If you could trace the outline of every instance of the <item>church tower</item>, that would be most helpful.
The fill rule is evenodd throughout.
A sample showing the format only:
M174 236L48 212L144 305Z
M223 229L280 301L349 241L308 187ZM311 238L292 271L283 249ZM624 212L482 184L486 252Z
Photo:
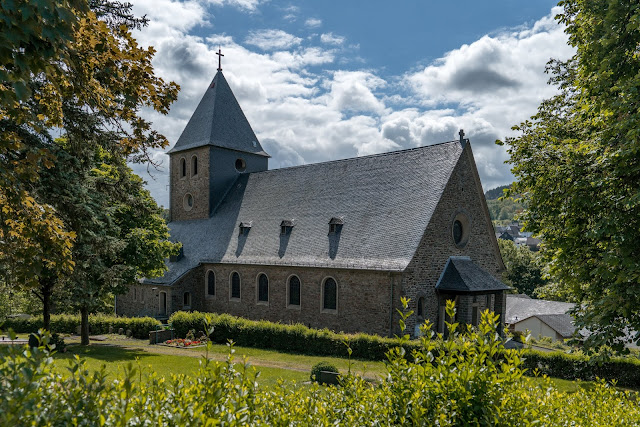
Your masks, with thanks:
M218 71L174 147L168 153L170 157L170 211L171 221L177 221L209 218L223 198L227 191L241 174L268 170L269 156L262 148L219 67Z

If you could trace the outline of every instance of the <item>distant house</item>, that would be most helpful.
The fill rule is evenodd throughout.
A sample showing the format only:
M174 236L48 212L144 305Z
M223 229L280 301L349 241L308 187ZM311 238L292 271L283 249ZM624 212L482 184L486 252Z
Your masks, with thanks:
M505 231L501 233L496 233L497 238L500 239L505 240L514 241L514 240L513 236L509 233Z
M527 237L526 239L526 243L525 243L529 248L532 251L538 251L540 246L541 240L533 237Z
M571 337L575 333L575 328L572 316L567 313L574 307L574 304L562 302L533 299L525 295L507 295L506 312L505 322L511 331L529 331L534 338L545 337L549 337L554 340L563 340Z

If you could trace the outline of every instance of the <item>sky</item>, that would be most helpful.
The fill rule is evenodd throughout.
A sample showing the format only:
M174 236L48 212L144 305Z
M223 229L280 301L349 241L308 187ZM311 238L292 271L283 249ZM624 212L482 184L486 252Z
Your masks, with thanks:
M560 10L553 1L492 0L488 1L380 0L304 0L300 1L256 0L132 0L134 13L149 17L149 26L133 33L142 46L153 46L156 51L153 63L157 75L181 85L179 96L166 117L147 109L141 112L174 145L215 74L218 64L217 49L223 50L222 70L262 145L271 156L269 169L300 165L428 145L457 139L461 127L470 140L484 190L512 182L506 147L495 146L495 140L517 135L510 129L535 113L540 101L553 95L557 89L548 85L544 66L551 58L564 60L574 53L561 26L553 18ZM152 153L159 169L133 164L158 203L168 207L168 156L163 149Z

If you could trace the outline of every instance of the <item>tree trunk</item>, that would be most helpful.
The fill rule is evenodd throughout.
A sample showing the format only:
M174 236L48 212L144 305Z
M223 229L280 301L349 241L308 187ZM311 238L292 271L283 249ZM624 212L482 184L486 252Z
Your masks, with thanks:
M51 332L50 321L50 316L51 306L50 308L51 300L52 288L43 286L41 290L42 291L43 313L43 328Z
M89 320L88 315L89 317L88 307L85 306L80 309L81 315L81 345L89 345Z
M46 330L51 331L50 323L51 311L51 298L56 281L56 277L48 274L44 272L40 280L40 291L41 295L37 295L41 300L43 304L43 328Z

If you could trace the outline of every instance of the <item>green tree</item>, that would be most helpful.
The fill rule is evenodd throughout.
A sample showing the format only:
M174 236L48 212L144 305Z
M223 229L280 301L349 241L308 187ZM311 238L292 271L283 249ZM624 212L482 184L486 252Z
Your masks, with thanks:
M586 344L593 347L607 344L622 351L626 328L640 330L640 258L636 243L640 240L640 43L640 2L608 0L567 0L560 3L564 10L556 17L566 28L570 45L576 48L576 54L566 62L551 61L547 69L552 75L550 82L558 86L559 94L541 103L536 115L513 129L520 130L520 137L506 139L516 181L511 190L526 202L527 210L522 217L527 229L543 236L547 249L545 253L554 280L581 302L576 306L577 326L592 329ZM640 335L635 335L635 341L640 344Z
M99 119L102 129L119 129L118 154L140 161L148 158L148 149L167 145L166 138L151 129L150 123L139 116L141 107L149 107L166 114L170 103L176 99L178 87L175 83L167 83L153 74L151 62L154 50L139 48L129 29L143 25L145 21L131 16L129 3L103 0L18 0L1 3L0 17L0 270L7 284L39 288L43 278L51 282L74 269L71 250L75 235L67 229L54 208L34 193L42 172L52 167L57 160L52 152L51 129L62 128L65 133L74 125L70 109L89 112Z
M544 266L537 252L533 252L526 246L516 246L513 241L498 239L498 243L502 257L506 270L503 276L505 283L515 288L518 293L522 293L531 296L536 296L535 291L542 286L547 285L547 280L543 278L544 273L543 268Z
M69 164L68 156L81 152L83 143L91 144L87 152L96 152L97 146L117 157L134 161L148 160L148 149L166 146L167 139L153 130L150 123L139 116L140 109L147 106L165 115L178 90L176 83L167 83L153 74L151 62L154 52L153 48L144 49L138 46L130 30L146 24L146 18L135 18L131 13L131 4L105 0L19 0L12 2L3 2L0 17L0 169L0 273L7 284L35 290L43 301L43 313L48 327L50 298L57 282L71 273L75 265L72 249L76 236L67 218L55 206L55 195L42 190L49 184L41 183L42 175L59 163ZM69 136L84 134L86 141L78 143L73 151L61 151L50 136L50 131L56 128ZM100 138L101 133L116 129L115 138ZM87 114L94 119L92 127L87 127ZM55 154L67 156L60 160Z
M124 292L128 285L143 277L156 277L165 271L165 259L178 249L178 245L168 241L169 230L162 216L163 212L144 188L142 179L135 175L127 165L124 157L112 154L103 147L119 142L117 133L100 131L95 125L95 118L86 115L84 126L67 135L67 139L56 140L56 149L51 148L57 159L56 165L41 174L41 187L37 190L55 209L64 222L65 228L74 231L76 238L71 252L75 270L66 276L50 281L46 278L41 278L40 292L48 303L54 287L61 284L71 297L71 306L81 312L82 344L88 344L88 314L102 308L106 296ZM45 317L50 315L45 307Z

